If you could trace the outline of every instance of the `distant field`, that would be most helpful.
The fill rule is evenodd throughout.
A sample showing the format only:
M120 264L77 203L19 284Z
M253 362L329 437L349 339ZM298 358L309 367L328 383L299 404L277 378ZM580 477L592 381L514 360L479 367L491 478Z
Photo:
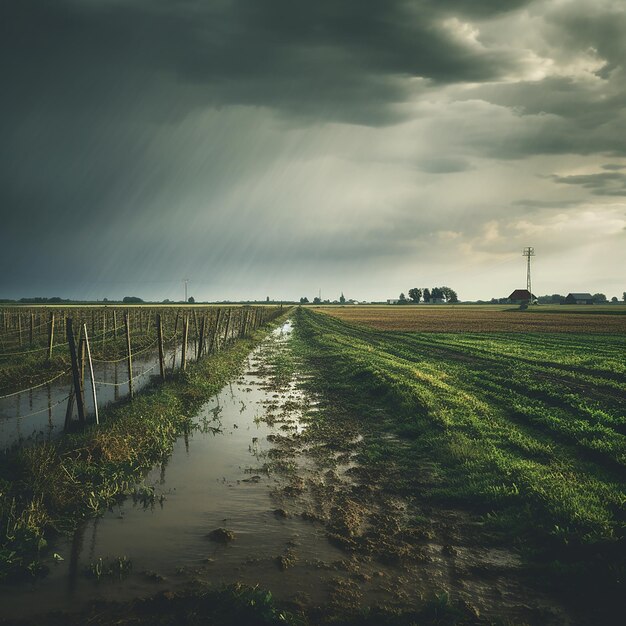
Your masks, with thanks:
M380 330L427 332L545 332L619 334L626 333L626 306L619 305L597 306L545 306L522 311L510 305L490 306L437 305L433 306L382 306L319 307L317 310L345 321L361 324Z

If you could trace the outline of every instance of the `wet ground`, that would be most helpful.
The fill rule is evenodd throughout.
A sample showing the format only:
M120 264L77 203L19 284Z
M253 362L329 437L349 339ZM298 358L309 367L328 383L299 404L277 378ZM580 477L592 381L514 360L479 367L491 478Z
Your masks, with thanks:
M342 612L373 605L403 608L415 607L439 594L447 594L469 616L505 617L514 623L567 624L570 618L556 602L524 582L520 561L513 551L481 542L480 520L460 510L433 508L418 497L403 497L390 487L395 481L393 460L384 467L360 462L364 438L371 437L354 415L333 419L330 403L306 390L308 375L290 349L291 326L288 322L250 355L245 373L204 406L196 418L196 428L179 440L167 464L152 470L135 496L102 517L85 524L74 537L52 546L49 575L28 586L0 589L0 604L3 617L32 615L54 609L78 608L93 599L126 600L195 580L213 583L241 582L271 590L274 596L295 606ZM434 479L425 460L418 470L425 485Z
M48 384L0 398L0 451L15 445L34 441L49 440L62 435L64 426L69 394L73 387L71 375L67 373ZM129 380L128 367L125 358L106 361L94 359L93 364L96 387L96 401L100 410L129 396ZM134 391L138 392L151 383L153 378L159 375L158 346L154 345L137 353L132 362ZM165 346L165 359L166 369L169 373L180 366L182 347L171 343ZM85 367L85 406L87 421L94 421L95 406L89 369ZM196 344L190 340L188 348L188 360L196 351ZM75 402L72 411L73 420L77 418Z

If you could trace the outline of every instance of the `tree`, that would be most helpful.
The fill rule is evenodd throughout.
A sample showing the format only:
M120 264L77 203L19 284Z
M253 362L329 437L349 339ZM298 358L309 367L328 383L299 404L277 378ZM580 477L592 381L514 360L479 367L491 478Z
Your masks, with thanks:
M618 303L618 298L615 296L611 298L611 302L615 304Z
M307 297L301 297L300 300L300 304L305 304L309 303L309 301Z
M541 304L559 304L566 298L560 294L553 294L549 295L545 295L537 297L537 302Z
M441 300L445 297L442 291L439 287L433 287L431 290L431 299L434 300Z
M142 303L143 301L141 298L137 297L130 297L128 296L123 298L122 302L125 303Z
M188 299L188 303L192 304L195 303L195 300L193 296L190 296Z
M458 303L458 297L456 292L452 289L446 286L440 288L447 303Z
M422 290L418 288L411 288L408 292L409 298L415 303L419 303L420 300L422 295Z
M398 304L407 304L407 300L405 295L404 293L400 293L399 300Z
M593 299L594 303L605 303L607 302L607 298L605 294L601 293L597 293L593 295Z
M345 304L346 300L344 295L342 291L339 301L341 305L342 304Z
M430 302L431 300L431 294L429 289L428 288L424 288L423 291L423 296L424 302Z
M625 303L626 301L626 291L624 292L623 293L622 299Z
M313 304L321 304L321 300L320 297L314 297Z

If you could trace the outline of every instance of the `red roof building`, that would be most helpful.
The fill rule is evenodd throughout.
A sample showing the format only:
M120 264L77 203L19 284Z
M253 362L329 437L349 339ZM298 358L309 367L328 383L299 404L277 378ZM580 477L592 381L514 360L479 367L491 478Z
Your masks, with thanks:
M527 303L531 301L531 298L534 299L534 296L526 289L517 289L512 292L508 298L510 302L515 303L522 303L526 302Z

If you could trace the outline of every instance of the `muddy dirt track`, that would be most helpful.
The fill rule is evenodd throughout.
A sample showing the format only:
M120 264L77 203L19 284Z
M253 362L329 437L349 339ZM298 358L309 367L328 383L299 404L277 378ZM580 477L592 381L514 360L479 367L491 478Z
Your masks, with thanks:
M287 608L320 623L338 615L357 615L370 606L400 612L415 610L434 600L453 603L461 616L459 623L486 623L497 618L525 624L569 624L571 619L558 601L533 588L516 553L484 534L479 516L466 511L434 506L419 494L438 480L427 459L416 458L411 476L399 470L389 456L365 457L364 442L381 435L335 399L311 391L312 374L293 350L289 322L250 355L246 372L206 405L197 417L196 428L179 441L170 460L148 474L144 485L154 487L154 497L142 498L142 490L103 517L86 523L71 539L59 541L52 549L62 560L50 561L50 575L27 586L1 590L2 616L10 620L25 616L44 624L42 612L84 608L94 601L124 601L198 584L214 585L240 583L265 588ZM391 438L380 446L402 447L402 441ZM129 568L118 567L124 558Z

